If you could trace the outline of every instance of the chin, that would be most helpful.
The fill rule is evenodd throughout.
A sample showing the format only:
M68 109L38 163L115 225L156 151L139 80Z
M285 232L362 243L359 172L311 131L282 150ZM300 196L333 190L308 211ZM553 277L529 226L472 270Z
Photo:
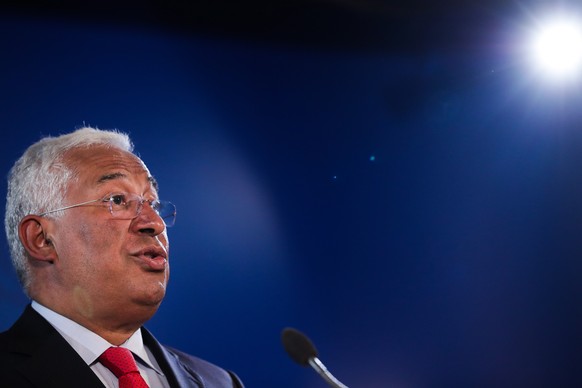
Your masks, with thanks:
M159 307L165 296L166 291L165 284L160 283L150 289L146 291L143 295L143 303L148 306L151 306L156 308Z

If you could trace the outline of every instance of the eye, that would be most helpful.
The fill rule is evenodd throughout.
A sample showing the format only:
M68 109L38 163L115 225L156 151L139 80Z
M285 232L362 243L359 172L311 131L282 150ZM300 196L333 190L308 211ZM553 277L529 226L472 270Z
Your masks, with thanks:
M126 195L127 194L120 193L118 194L113 194L108 197L108 203L109 201L112 205L119 206L126 205L127 200Z

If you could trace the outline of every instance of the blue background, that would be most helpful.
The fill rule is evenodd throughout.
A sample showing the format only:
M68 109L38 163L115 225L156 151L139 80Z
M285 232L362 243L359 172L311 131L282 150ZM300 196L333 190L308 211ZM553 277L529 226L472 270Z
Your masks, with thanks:
M68 132L84 124L129 132L139 153L161 184L161 196L178 207L177 225L170 230L172 275L168 295L157 315L147 325L159 340L237 372L248 387L324 387L324 382L312 371L292 363L280 344L280 330L289 325L306 332L317 345L321 359L338 378L351 387L573 386L582 383L580 372L582 284L581 280L582 166L581 84L551 85L531 71L519 44L536 10L520 8L442 9L440 13L403 11L392 18L373 18L362 11L337 12L320 24L311 19L325 15L324 1L317 10L296 8L288 19L255 20L256 30L195 19L189 29L105 17L106 9L89 18L66 12L6 7L0 12L0 124L2 131L0 170L6 172L28 145L44 136ZM0 266L0 329L8 328L27 304L11 267L6 243L3 239ZM260 10L246 10L242 17L260 14ZM279 17L290 9L271 12Z

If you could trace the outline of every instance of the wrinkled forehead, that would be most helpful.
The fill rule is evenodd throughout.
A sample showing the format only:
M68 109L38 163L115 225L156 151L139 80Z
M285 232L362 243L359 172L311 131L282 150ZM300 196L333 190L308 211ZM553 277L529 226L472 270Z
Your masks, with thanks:
M88 147L81 147L72 149L66 152L62 161L73 174L76 180L85 184L94 185L102 184L115 179L138 179L150 184L155 191L159 189L156 181L151 174L145 163L137 156L130 152L116 148L102 145L93 145Z

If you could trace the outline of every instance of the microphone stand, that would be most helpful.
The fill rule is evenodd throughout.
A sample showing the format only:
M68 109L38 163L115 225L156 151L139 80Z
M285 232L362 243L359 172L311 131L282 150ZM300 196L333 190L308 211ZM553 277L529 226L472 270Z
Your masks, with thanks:
M328 370L322 362L316 357L310 357L308 360L309 365L332 387L337 388L348 388L348 387L335 378Z

